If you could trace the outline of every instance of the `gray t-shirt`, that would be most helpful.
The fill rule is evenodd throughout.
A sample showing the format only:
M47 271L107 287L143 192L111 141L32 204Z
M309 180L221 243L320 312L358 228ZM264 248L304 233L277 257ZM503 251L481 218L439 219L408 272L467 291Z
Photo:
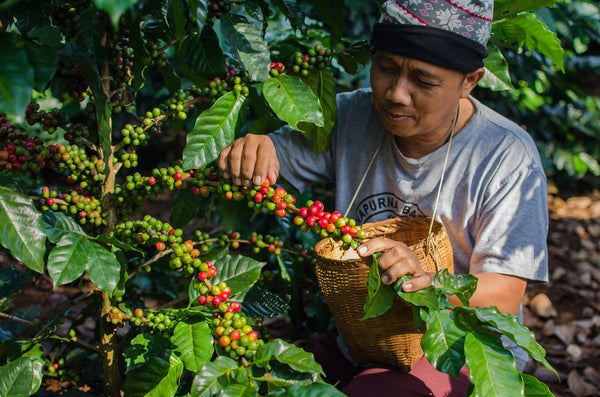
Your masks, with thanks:
M444 224L453 248L455 273L473 273L491 272L518 276L530 280L547 281L547 251L546 240L548 224L547 193L547 182L536 147L531 137L519 126L471 97L476 110L469 122L452 140L436 216L437 220ZM398 150L392 134L386 132L373 103L370 88L337 95L338 116L328 149L318 155L312 151L313 145L299 133L286 127L270 135L276 147L281 176L302 192L313 182L333 182L336 186L336 209L344 213L351 202L363 176L380 143L381 147L373 163L348 215L360 224L401 216L432 216L443 166L447 152L448 142L429 155L418 159L407 158Z

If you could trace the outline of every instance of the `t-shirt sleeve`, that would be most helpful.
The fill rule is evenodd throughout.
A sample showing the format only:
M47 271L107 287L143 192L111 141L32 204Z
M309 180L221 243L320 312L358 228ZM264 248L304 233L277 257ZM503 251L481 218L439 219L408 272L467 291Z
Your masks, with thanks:
M476 234L473 238L476 242L471 259L471 273L491 272L519 276L530 280L547 281L548 277L547 238L548 222L547 199L547 182L542 168L534 163L516 170L495 183L490 184L486 193L484 204L477 218Z
M335 173L334 172L332 150L331 145L321 153L317 153L313 150L314 144L301 133L292 129L288 126L285 126L279 130L268 135L275 145L277 157L280 165L280 176L288 182L300 192L305 191L311 184L319 182L333 182Z

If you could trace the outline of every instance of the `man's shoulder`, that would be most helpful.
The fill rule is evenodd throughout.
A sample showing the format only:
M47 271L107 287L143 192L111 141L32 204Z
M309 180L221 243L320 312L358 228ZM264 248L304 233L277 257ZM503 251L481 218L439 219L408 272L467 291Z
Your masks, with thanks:
M516 140L521 141L528 146L533 142L533 139L523 126L496 111L488 106L473 98L471 98L475 104L477 109L476 113L478 128L480 131L489 136L485 137L486 139L495 138L501 140Z
M339 108L343 107L364 106L371 106L373 102L371 88L362 88L351 91L339 93L337 95L337 104Z

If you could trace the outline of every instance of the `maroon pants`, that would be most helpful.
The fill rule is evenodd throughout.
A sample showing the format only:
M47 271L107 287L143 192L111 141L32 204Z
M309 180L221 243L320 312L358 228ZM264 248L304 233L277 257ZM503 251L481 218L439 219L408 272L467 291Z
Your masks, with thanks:
M402 372L397 369L383 365L370 366L368 369L358 368L346 359L339 349L336 340L337 332L333 330L319 335L309 340L304 348L314 354L317 361L321 364L326 375L325 379L328 383L333 384L348 396L353 397L375 396L380 397L425 396L466 397L470 382L467 368L463 366L458 380L452 376L438 371L424 358L416 362L409 373Z

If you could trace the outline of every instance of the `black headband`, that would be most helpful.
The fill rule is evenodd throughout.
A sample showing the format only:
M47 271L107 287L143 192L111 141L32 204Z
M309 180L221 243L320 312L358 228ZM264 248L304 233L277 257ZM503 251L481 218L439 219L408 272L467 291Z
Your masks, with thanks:
M472 72L483 66L483 59L488 55L485 47L475 41L455 33L434 27L418 25L405 25L379 22L374 25L371 40L371 44L378 49L417 59L450 69L461 71L467 73Z

